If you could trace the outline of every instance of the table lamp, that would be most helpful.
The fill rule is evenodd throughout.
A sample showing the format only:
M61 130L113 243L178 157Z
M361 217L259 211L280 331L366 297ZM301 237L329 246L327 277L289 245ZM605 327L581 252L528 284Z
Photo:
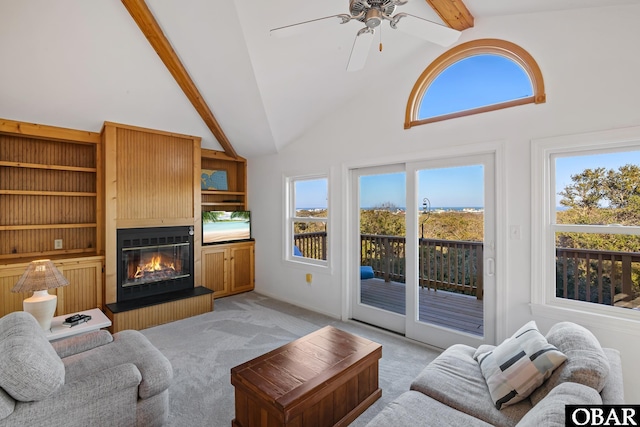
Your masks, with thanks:
M36 319L42 328L46 331L50 330L51 324L57 305L57 296L49 294L47 290L68 285L68 281L50 260L37 260L31 262L12 290L17 293L33 291L33 295L23 301L23 310L33 315Z

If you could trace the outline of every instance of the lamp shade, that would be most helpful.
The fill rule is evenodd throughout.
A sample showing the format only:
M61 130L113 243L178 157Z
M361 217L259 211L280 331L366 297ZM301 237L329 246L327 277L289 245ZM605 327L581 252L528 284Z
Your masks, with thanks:
M26 270L11 291L18 293L23 292L38 291L65 286L69 284L68 281L57 268L51 260L37 260L31 262Z

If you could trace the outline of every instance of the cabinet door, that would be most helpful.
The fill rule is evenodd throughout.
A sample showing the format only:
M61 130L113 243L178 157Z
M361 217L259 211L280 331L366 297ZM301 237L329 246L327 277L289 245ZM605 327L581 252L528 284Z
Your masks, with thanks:
M18 281L24 272L28 264L23 264L19 266L11 266L0 268L0 317L12 312L23 310L23 300L31 296L31 292L19 293L14 293L10 291Z
M214 291L214 298L229 294L229 269L228 265L229 261L229 248L225 246L212 246L202 249L202 281L204 286Z
M235 245L231 247L231 291L232 293L250 290L254 289L254 244L252 241L251 243Z
M80 312L80 311L92 309L97 307L102 308L102 272L103 260L83 260L81 261L63 261L59 263L58 267L69 282L68 286L57 289L58 303L57 315Z

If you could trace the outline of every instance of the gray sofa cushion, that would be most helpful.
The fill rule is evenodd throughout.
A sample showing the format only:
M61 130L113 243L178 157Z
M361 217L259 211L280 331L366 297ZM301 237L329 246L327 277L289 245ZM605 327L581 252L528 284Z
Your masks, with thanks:
M565 427L565 405L587 405L591 404L598 405L602 404L602 400L598 392L591 388L575 383L562 383L556 387L537 405L528 412L517 425L519 427Z
M490 425L476 418L447 406L417 391L407 391L390 403L367 424L367 427L414 426L442 426L489 427Z
M534 406L541 400L557 385L564 382L574 382L585 385L594 389L598 392L602 391L610 371L608 359L596 337L586 328L571 322L561 322L554 325L549 331L546 336L549 343L554 345L567 356L566 362L556 370L546 382L531 394L531 400Z
M532 408L528 398L501 410L496 409L492 400L486 383L478 364L473 358L476 349L462 344L458 344L450 347L424 368L411 385L411 389L421 392L446 405L496 426L513 426Z
M138 369L142 375L142 380L139 387L139 397L145 399L160 393L169 387L173 374L171 364L161 352L149 342L147 338L137 330L127 330L113 334L113 342L84 352L72 355L63 359L64 364L67 369L67 381L75 381L80 379L84 376L93 373L124 363L133 363Z
M25 312L13 312L0 319L0 367L0 386L13 398L20 401L36 401L46 398L57 390L65 383L65 369L63 363L45 336L43 331L33 316Z

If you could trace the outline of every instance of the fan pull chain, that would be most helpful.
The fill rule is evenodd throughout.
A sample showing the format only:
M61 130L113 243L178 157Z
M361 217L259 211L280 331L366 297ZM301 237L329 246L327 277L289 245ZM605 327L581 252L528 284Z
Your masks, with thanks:
M380 39L379 46L379 50L381 53L383 49L382 38L382 28L380 28Z

